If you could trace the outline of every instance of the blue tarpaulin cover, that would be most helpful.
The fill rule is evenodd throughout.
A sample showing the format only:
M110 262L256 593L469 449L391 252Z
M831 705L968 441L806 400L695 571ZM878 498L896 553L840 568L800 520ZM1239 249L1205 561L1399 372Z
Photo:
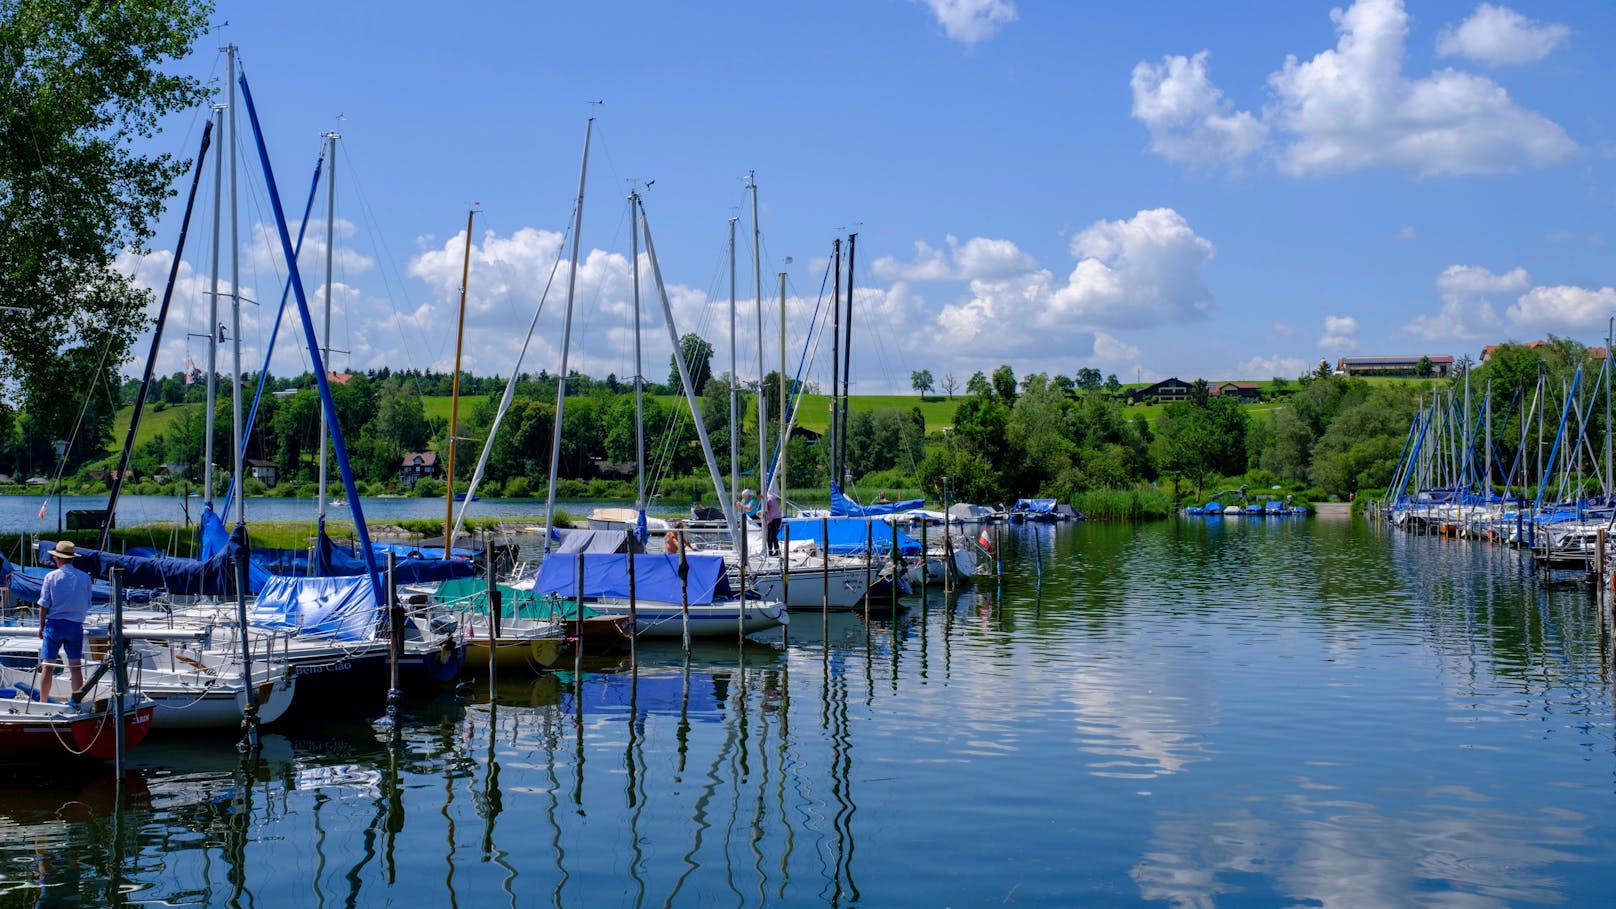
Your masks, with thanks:
M25 568L0 557L0 574L8 574L14 601L37 603L40 596L43 580L50 569L29 567ZM92 580L92 605L105 605L111 603L111 585L104 581ZM137 588L125 588L126 602L139 603L149 602L153 591Z
M839 517L827 519L802 518L785 520L785 524L789 529L789 538L792 543L812 542L836 555L864 554L867 545L873 541L873 551L882 555L891 549L892 529L886 522L877 523L872 532L869 520L855 517ZM898 548L901 555L912 556L920 554L921 548L918 541L900 531L898 535ZM820 538L826 522L829 528L829 543L828 548Z
M245 529L238 527L236 532L227 536L210 557L202 559L141 557L111 553L79 547L74 565L95 578L106 578L111 567L123 567L125 587L131 589L164 590L172 594L208 596L234 596L236 592L235 577L235 553L246 544ZM260 567L255 570L249 560L249 590L257 593L270 575ZM57 542L40 540L38 544L38 559L43 563L50 562L49 552ZM204 545L208 539L209 528L205 516L203 523ZM222 525L215 528L222 534Z
M861 505L845 495L838 483L832 483L830 489L831 512L833 516L861 517L884 516L924 507L924 499L914 499L898 502L867 505Z
M1020 512L1028 514L1054 514L1057 500L1053 498L1024 498L1016 500L1010 511L1014 512Z
M304 578L273 577L260 593L249 618L252 623L264 627L299 631L303 634L354 642L363 642L375 639L380 622L380 609L374 597L374 587L362 576L341 578L322 577Z
M395 581L400 584L423 583L470 577L475 574L475 565L467 559L406 558L395 562ZM368 566L362 556L352 554L335 545L331 539L322 533L314 574L327 577L365 575ZM378 552L380 583L385 583L385 552ZM374 552L377 544L372 544Z
M674 603L682 602L678 554L589 554L584 561L584 598L606 597L627 598L629 594L628 579L629 558L634 558L636 597L641 600ZM712 603L721 580L726 575L722 556L688 553L688 602L699 605ZM534 589L541 593L570 597L576 596L577 555L566 553L551 553L542 563Z

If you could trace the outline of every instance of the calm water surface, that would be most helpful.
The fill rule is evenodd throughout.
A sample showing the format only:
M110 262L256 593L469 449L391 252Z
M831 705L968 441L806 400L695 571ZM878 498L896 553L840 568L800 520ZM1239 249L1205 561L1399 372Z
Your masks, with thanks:
M142 769L124 780L129 807L115 812L111 774L13 781L0 793L0 903L315 906L1119 906L1483 906L1605 904L1616 881L1616 772L1609 638L1587 590L1537 586L1510 551L1397 534L1356 521L1293 520L1006 529L1004 579L882 619L795 613L787 644L705 645L686 664L677 648L644 649L637 675L615 660L585 674L502 680L492 704L486 683L411 700L397 734L361 721L309 724L268 735L262 759L243 765L228 739L151 739L132 755Z

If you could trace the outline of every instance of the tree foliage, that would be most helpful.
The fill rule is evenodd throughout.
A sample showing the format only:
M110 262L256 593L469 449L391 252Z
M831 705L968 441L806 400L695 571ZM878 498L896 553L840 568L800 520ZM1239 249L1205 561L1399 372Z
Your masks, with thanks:
M144 323L148 296L113 266L120 250L142 248L188 162L168 155L137 154L134 143L152 135L162 116L202 103L206 87L196 79L162 73L164 62L185 55L204 28L210 5L196 0L151 0L139 3L86 3L69 0L15 0L0 5L0 145L0 306L16 308L0 335L0 410L25 412L25 438L45 447L55 438L72 439L71 459L81 459L101 449L110 437L110 412L117 402L115 373ZM88 398L96 413L73 434L79 406Z

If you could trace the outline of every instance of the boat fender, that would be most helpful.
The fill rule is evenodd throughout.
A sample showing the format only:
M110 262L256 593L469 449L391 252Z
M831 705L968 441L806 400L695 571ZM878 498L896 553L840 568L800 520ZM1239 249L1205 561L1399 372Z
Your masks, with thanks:
M0 687L0 699L13 699L17 697L18 691L15 687L7 686L5 687Z
M23 681L16 681L14 685L15 690L21 693L30 700L39 701L40 697L38 690L28 683Z

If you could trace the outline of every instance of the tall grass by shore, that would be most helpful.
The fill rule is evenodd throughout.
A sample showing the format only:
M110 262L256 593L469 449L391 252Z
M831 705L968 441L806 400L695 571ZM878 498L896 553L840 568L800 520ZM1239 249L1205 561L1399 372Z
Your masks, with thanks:
M1076 494L1071 503L1075 509L1091 520L1106 520L1127 521L1161 519L1171 516L1175 510L1172 500L1165 491L1153 486L1129 488L1105 488L1082 491Z

